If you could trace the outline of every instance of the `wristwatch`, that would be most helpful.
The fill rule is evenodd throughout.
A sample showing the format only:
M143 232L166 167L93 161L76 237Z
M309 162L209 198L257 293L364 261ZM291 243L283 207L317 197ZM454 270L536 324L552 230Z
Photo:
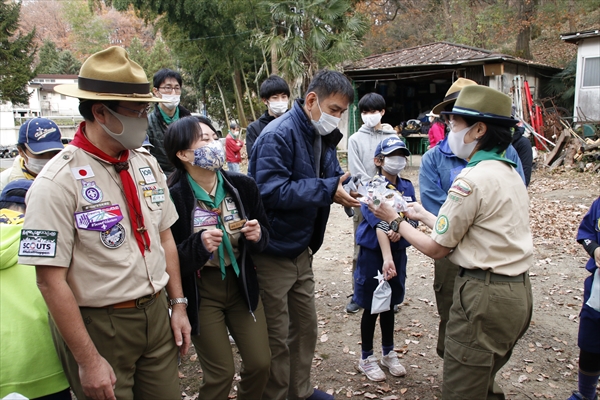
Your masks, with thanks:
M406 217L401 213L399 217L392 221L389 225L391 230L395 232L398 232L399 228L401 222L406 220Z
M185 297L181 298L177 298L169 299L169 303L171 307L172 307L177 304L185 304L185 305L187 309L188 303L188 299Z

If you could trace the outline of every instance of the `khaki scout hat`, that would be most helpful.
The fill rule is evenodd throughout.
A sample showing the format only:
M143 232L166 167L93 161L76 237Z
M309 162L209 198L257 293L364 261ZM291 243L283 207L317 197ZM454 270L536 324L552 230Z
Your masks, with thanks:
M125 49L114 46L91 55L83 64L80 70L77 84L65 85L58 85L53 89L58 93L85 100L118 101L143 102L166 102L154 96L150 90L150 84L142 67L130 59Z
M443 101L436 105L431 111L432 114L439 114L445 110L446 106L454 102L457 98L460 92L464 87L472 85L477 85L476 82L469 79L463 78L458 78L451 86L448 90L445 97Z
M512 101L510 97L494 89L484 86L475 85L468 86L461 90L451 111L442 111L441 115L455 115L486 123L508 127L516 125L518 120L511 118L512 105Z

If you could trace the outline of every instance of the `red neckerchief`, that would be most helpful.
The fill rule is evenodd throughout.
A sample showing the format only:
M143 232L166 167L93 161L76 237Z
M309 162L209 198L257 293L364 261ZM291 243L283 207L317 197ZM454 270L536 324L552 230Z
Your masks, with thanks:
M74 138L70 144L80 148L104 161L114 165L116 170L119 174L123 187L132 226L136 240L142 255L150 248L150 239L147 230L144 225L143 216L140 203L135 184L130 173L128 173L129 166L128 162L129 150L124 150L118 159L110 156L105 153L92 144L87 138L83 132L85 125L85 120L79 126Z

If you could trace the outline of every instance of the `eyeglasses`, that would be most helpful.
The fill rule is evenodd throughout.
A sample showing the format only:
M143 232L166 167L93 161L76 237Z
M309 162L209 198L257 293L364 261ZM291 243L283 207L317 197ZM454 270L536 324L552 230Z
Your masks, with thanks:
M172 93L173 91L176 93L181 93L181 87L177 86L174 87L170 86L165 86L161 87L158 87L159 91L167 93Z
M146 117L148 113L150 113L152 110L152 106L150 105L146 105L146 107L141 110L136 110L119 105L117 105L117 107L125 109L131 112L136 114L138 119L139 118Z

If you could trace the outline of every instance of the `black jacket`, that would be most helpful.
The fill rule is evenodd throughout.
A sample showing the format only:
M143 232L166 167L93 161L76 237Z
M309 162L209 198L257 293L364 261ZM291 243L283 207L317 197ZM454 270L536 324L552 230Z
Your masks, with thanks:
M155 147L150 147L150 152L157 160L161 168L166 175L170 175L176 169L169 161L164 148L164 136L168 126L159 110L159 106L156 104L154 111L148 115L148 128L147 132L150 143ZM179 119L191 115L190 111L178 104L179 114Z
M248 158L250 158L253 145L263 130L269 123L275 119L275 117L270 115L267 110L257 120L248 125L246 132L246 146Z
M201 270L211 255L205 248L200 237L204 229L193 234L193 214L197 201L185 174L182 174L180 179L171 183L170 193L178 213L179 218L171 228L178 250L183 291L189 302L187 310L188 317L192 327L192 334L198 334L199 327L198 314L200 299L195 279L197 271ZM258 243L247 242L243 236L239 240L240 257L237 261L240 271L238 282L251 312L255 310L258 304L259 292L256 268L250 255L252 253L260 253L267 246L269 238L269 227L267 218L257 186L252 179L242 174L222 171L226 190L233 198L242 219L257 219L261 226L261 238Z
M533 156L532 145L529 139L523 137L524 131L524 127L516 127L513 134L512 144L516 151L522 164L525 180L526 186L529 186L532 170Z

